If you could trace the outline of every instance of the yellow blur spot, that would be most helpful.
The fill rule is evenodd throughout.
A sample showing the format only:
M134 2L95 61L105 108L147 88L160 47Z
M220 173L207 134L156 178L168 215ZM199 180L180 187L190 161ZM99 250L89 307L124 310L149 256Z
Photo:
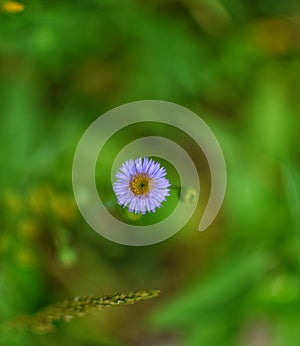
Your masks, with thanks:
M55 195L51 196L50 203L51 208L54 214L58 216L61 220L68 222L72 222L75 221L78 214L77 206L72 198L66 194L53 194Z
M10 1L3 3L2 6L1 5L3 11L9 13L15 13L22 12L24 9L24 5L21 3L14 1Z
M5 195L4 196L5 205L13 212L17 212L21 210L23 205L23 202L21 196L11 191L6 191Z
M22 237L25 238L29 239L34 238L38 236L40 232L39 233L39 228L36 222L32 219L25 219L20 222L18 226L19 232Z
M197 191L191 186L187 186L182 188L180 199L185 203L189 205L193 205L197 200Z
M20 249L16 254L16 260L18 264L24 267L30 267L36 264L36 259L34 255L27 249Z
M51 197L54 193L51 187L47 186L40 186L42 187L37 187L31 190L30 194L29 195L29 203L31 208L35 213L40 214L47 212L49 205L49 201Z
M126 209L126 216L127 216L129 220L134 221L135 221L139 220L142 216L142 214L140 213L134 214L136 213L131 212L130 213L128 209Z
M264 51L268 53L275 54L285 54L291 51L296 48L298 40L297 30L297 26L291 21L280 19L274 18L269 19L264 19L257 22L253 26L253 31L255 43Z
M11 241L10 240L7 236L3 235L0 238L0 252L1 256L3 253L4 255L8 252L11 245Z

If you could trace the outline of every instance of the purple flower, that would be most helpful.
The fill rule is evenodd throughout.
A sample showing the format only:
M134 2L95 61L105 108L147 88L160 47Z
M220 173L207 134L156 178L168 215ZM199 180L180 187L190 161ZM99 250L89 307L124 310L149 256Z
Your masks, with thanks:
M156 208L160 208L162 202L166 200L166 196L169 196L170 187L171 185L166 177L165 179L166 172L165 168L161 167L159 163L147 158L140 158L134 161L133 159L126 161L115 175L117 179L113 184L113 189L117 197L118 204L124 207L128 207L130 212L145 214L147 212L155 212Z

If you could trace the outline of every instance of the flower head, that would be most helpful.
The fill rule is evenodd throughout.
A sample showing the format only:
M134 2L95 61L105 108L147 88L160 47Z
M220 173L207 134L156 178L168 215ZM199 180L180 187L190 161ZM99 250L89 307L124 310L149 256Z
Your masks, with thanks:
M155 212L156 208L160 208L162 202L166 200L166 196L169 196L170 187L171 185L166 177L165 179L166 172L165 168L161 167L159 163L147 158L140 158L136 160L131 159L127 161L121 166L119 171L115 175L117 179L113 184L113 188L118 200L118 204L124 207L128 206L130 212L140 213L144 214L147 212Z

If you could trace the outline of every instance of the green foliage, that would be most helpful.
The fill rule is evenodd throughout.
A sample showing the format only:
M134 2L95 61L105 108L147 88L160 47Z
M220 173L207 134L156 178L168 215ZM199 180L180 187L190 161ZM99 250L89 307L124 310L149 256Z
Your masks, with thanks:
M297 346L299 342L300 304L300 221L299 70L299 0L240 1L236 0L130 0L24 1L24 10L8 12L3 6L4 1L0 1L0 234L0 321L9 321L24 312L27 316L23 321L28 327L46 331L56 319L80 314L77 309L82 300L67 302L62 313L59 306L43 308L68 296L82 296L85 291L95 295L83 311L88 312L93 301L99 307L103 302L96 292L127 292L142 287L158 287L163 293L159 300L98 314L90 314L47 335L36 335L20 328L0 331L0 346L105 345L160 345L170 343L177 346L220 345L252 345ZM113 210L115 201L109 180L103 184L103 176L110 178L112 161L123 146L139 136L156 135L176 140L191 155L199 172L201 187L199 209L184 229L171 239L151 247L133 248L111 243L90 229L79 213L73 197L71 181L73 155L80 137L90 123L107 110L137 99L162 99L183 105L199 114L214 131L225 154L228 174L227 194L220 215L206 232L198 232L197 228L210 189L210 176L205 158L192 140L182 133L156 124L125 129L108 142L96 168L96 178L109 210ZM159 220L169 215L178 200L174 193L170 205L154 216ZM146 221L136 219L122 209L119 216L134 224ZM182 197L186 203L193 198L193 187L185 187ZM172 182L179 186L178 174L169 166Z
M253 288L265 273L270 265L270 260L268 255L262 251L244 251L241 253L235 253L227 262L223 264L207 277L195 283L187 290L181 292L176 300L168 304L159 311L155 317L154 324L157 328L170 328L173 326L181 326L183 335L187 338L187 344L192 345L201 343L212 345L228 338L233 327L236 327L237 322L246 318L249 313L249 308L246 303L252 300L251 296Z

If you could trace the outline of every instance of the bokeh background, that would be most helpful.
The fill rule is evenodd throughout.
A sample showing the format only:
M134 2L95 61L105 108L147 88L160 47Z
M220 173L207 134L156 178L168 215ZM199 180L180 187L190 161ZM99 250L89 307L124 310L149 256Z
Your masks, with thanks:
M44 335L1 327L0 344L4 346L21 345L91 345L114 346L121 345L196 346L200 345L283 346L299 345L300 335L300 143L299 139L300 61L300 6L297 0L252 1L220 0L98 0L52 1L30 0L19 3L0 0L0 27L0 192L0 323L24 313L31 314L52 303L80 295L110 293L142 289L161 289L161 295L157 298L130 306L106 310L71 322L58 324L56 332ZM228 172L227 192L223 207L213 225L203 233L196 232L201 213L196 214L183 230L167 241L147 247L128 247L113 243L101 237L88 226L79 213L73 197L71 179L73 155L80 137L89 124L105 111L125 103L143 99L157 99L175 102L192 110L204 119L215 133L224 151ZM108 172L111 152L118 152L125 143L141 134L164 134L172 138L173 132L155 125L150 128L128 128L115 140L99 165ZM198 162L199 148L187 138L183 140L204 178L204 192L209 190L209 174L205 160Z

